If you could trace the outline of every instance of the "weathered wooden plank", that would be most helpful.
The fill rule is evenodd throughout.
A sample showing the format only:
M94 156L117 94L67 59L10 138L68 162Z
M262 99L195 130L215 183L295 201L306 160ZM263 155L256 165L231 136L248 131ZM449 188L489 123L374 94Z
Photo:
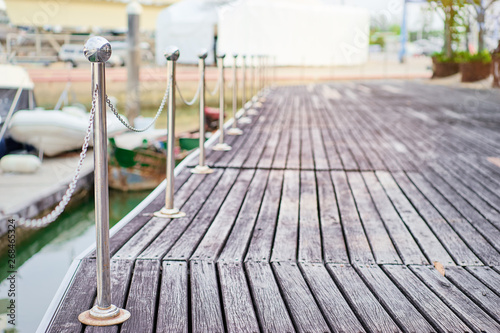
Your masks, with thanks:
M219 297L219 289L217 279L216 266L213 262L195 261L190 261L191 300L192 322L192 332L200 333L207 332L225 332L222 314L221 301Z
M300 175L299 171L291 170L285 170L284 175L283 192L281 198L281 202L275 236L274 243L272 250L271 261L296 261L297 249L299 210L299 189Z
M383 264L392 263L401 264L402 262L397 252L373 203L370 195L367 190L361 173L348 172L347 175L348 179L361 220L376 261L379 264Z
M330 134L330 129L326 121L324 114L326 112L325 109L320 109L317 115L321 123L324 124L321 128L321 138L324 144L326 155L328 162L329 168L333 170L342 170L343 166L341 158L337 149L336 143L333 139Z
M121 308L125 308L125 303L128 292L132 271L134 263L133 260L111 260L111 299L113 304ZM119 327L117 325L105 327L87 326L85 329L84 333L113 333L119 331Z
M461 178L453 175L441 166L437 164L432 164L432 168L444 179L451 186L463 197L489 221L497 228L500 229L500 213L480 196L476 191L471 189L462 182Z
M140 259L161 259L165 254L173 245L192 221L196 218L196 216L220 179L223 173L222 169L215 169L213 173L205 176L201 175L197 175L201 178L204 178L201 186L195 191L182 208L182 211L186 213L185 217L176 219L173 223L169 223L155 238L143 252L137 257Z
M298 260L305 262L322 262L322 245L318 213L318 209L317 186L314 171L301 171L300 176L300 198L299 219Z
M289 129L292 119L289 109L292 103L291 102L292 98L289 96L287 96L287 100L284 112L284 119L283 130L280 137L272 164L272 168L277 169L284 169L286 166L287 159L290 143L290 138L291 134Z
M311 125L311 119L310 112L313 111L306 102L299 111L301 120L300 125L301 145L300 168L303 170L314 170L315 164L313 157L313 143L311 139L310 129Z
M286 102L282 101L276 104L276 108L280 110L279 114L270 130L270 135L264 146L262 155L261 155L260 159L256 161L258 168L265 168L267 169L272 167L274 157L278 150L284 148L279 145L284 128L285 128L286 108L284 104Z
M493 264L499 261L500 255L496 249L481 234L473 225L458 212L456 208L441 195L421 174L413 173L408 173L407 175L410 179L422 193L451 225L454 229L481 260L488 264ZM469 262L468 265L480 264L479 260L478 262ZM455 204L461 205L457 201Z
M432 267L414 266L416 267L410 267L412 271L422 279L426 285L442 298L445 303L456 311L459 316L477 331L494 332L500 331L500 324L496 322L462 293L452 284L448 282L446 278L441 275Z
M255 309L261 325L262 332L296 332L294 327L275 279L270 264L263 262L247 262L245 265L248 280L255 304Z
M139 255L155 238L166 226L170 223L171 219L154 217L149 221L126 242L115 254L112 258L119 259L133 259ZM177 194L175 201L178 207L182 207L189 197L203 181L202 177L191 177Z
M351 265L337 265L327 264L328 269L343 292L344 296L351 305L357 315L359 320L364 323L365 327L370 331L383 332L401 332L400 328L396 324L362 280Z
M188 265L186 262L174 261L162 261L162 275L157 315L156 332L180 332L187 333L189 328L189 317L188 272Z
M235 181L233 186L212 223L201 240L191 258L193 260L199 260L216 261L219 254L222 249L234 223L238 215L241 206L247 192L248 187L254 175L255 171L253 170L242 170Z
M493 318L500 319L500 296L497 295L478 279L461 267L446 267L446 278L452 282L456 286L469 298L471 299Z
M483 267L479 266L477 267L467 267L465 268L484 284L490 288L494 292L500 297L500 274L493 269L489 267Z
M222 176L212 193L213 193L206 201L203 207L190 224L188 228L186 229L167 253L164 259L169 260L187 260L195 250L198 243L204 235L210 224L216 215L220 207L224 201L236 178L240 170L227 169Z
M244 261L269 261L270 256L271 254L280 202L283 181L284 173L282 170L272 170L269 175L268 185L266 188L259 213L251 238L247 253Z
M500 231L496 228L487 220L466 200L446 182L443 177L432 171L426 169L424 175L428 180L460 213L462 215L474 226L476 230L480 232L483 237L487 239L490 244L498 251L500 251L500 243L496 240L500 239Z
M319 97L313 94L309 96L312 102L311 110L308 114L310 118L310 124L309 128L313 153L313 158L314 166L315 170L329 170L329 166L326 152L325 147L330 147L324 145L321 130L324 127L321 120L318 117L321 111L318 109L324 109L324 105L318 105Z
M431 262L439 262L444 265L453 265L455 264L453 260L437 238L432 232L428 226L418 214L408 200L403 194L397 184L389 173L385 172L376 172L376 175L399 214L411 232L413 236L421 246L423 252L424 252Z
M291 115L293 118L291 123L290 134L290 145L288 153L287 160L286 169L300 169L300 162L301 142L300 123L298 107L297 105L298 101L298 97L294 96L293 99L293 105L291 111Z
M409 180L405 174L401 173L394 173L393 176L396 181L413 205L427 222L429 226L433 231L436 236L454 259L458 263L462 265L468 265L481 264L479 259L469 248L449 224Z
M365 233L357 212L357 209L348 184L346 175L344 172L336 171L332 171L331 174L333 181L338 202L342 224L350 260L353 263L373 263L374 259Z
M454 312L415 275L405 266L393 265L383 265L384 270L391 278L400 289L413 304L431 323L441 331L446 332L470 332L471 330Z
M257 170L250 185L246 196L240 211L225 245L219 257L220 262L236 261L239 262L243 261L246 249L249 243L259 211L269 175L269 171L265 170Z
M331 332L307 285L296 263L280 262L276 262L272 264L273 270L275 272L277 281L281 288L284 300L286 301L289 310L298 332Z
M333 331L338 332L365 332L364 328L336 285L323 264L315 264L301 263L300 266L304 274L304 277L307 282L325 317Z
M435 330L421 314L417 310L379 267L374 265L365 266L365 265L354 266L361 276L363 280L370 288L384 307L395 321L399 324L403 331L410 332L434 332Z
M223 263L219 262L218 268L223 305L225 316L227 332L258 332L260 331L251 296L244 272L243 263Z
M331 177L329 172L316 172L317 182L317 187L322 239L323 250L323 254L325 262L336 263L348 263L348 257L338 210L337 200L335 194Z
M160 261L156 260L136 260L126 305L127 310L131 312L131 317L123 324L120 332L126 333L139 332L154 332L156 312L158 287L160 272Z
M57 311L47 332L64 333L81 332L83 326L78 320L79 314L90 309L92 306L96 293L96 262L92 259L84 259L81 262L73 281L66 294L62 302L60 307Z

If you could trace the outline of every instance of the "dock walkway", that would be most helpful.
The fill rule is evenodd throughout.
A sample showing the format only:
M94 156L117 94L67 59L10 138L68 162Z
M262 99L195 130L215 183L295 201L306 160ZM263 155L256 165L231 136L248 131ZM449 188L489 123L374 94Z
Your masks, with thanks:
M212 175L193 175L186 168L176 178L176 204L188 216L172 221L151 216L164 205L164 192L160 194L140 213L111 238L113 303L131 311L131 319L120 326L104 328L83 327L77 320L78 314L92 306L95 296L95 261L93 252L81 260L62 301L49 322L48 332L456 332L500 332L500 98L489 91L460 90L408 82L385 81L365 83L343 83L276 88L270 93L252 124L244 128L244 136L226 138L233 149L229 152L209 152L208 163L216 169Z

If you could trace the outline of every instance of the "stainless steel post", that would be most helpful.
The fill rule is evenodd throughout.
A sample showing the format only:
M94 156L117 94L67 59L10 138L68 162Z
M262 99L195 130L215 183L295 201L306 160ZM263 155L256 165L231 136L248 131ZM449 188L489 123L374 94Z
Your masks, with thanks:
M251 92L252 90L251 104L252 106L247 110L247 114L251 116L254 116L258 114L258 111L254 108L255 104L258 100L257 93L257 91L254 91L254 86L258 91L258 82L259 80L258 73L256 73L255 58L257 57L257 60L259 56L257 56L252 55L251 58L251 65L250 63L251 69Z
M215 145L212 149L218 151L228 151L232 149L231 146L227 145L224 141L224 124L225 102L225 98L224 94L225 90L224 71L224 62L225 54L217 55L219 68L219 80L220 84L219 93L219 143Z
M251 55L250 60L250 68L251 80L250 78L251 84L251 95L250 99L253 100L254 94L255 73L254 60L254 55Z
M185 214L174 207L174 178L175 158L174 154L175 138L175 106L176 72L175 70L176 62L179 57L180 53L177 47L171 46L166 50L165 55L167 62L168 84L169 86L167 124L167 147L166 170L166 194L165 207L159 211L154 213L154 216L165 218L180 218L185 216Z
M108 178L107 143L106 112L105 63L111 57L111 47L108 41L101 37L92 37L85 43L84 54L91 63L92 71L92 97L97 89L97 99L95 103L94 130L94 151L95 207L96 235L97 290L97 296L96 303L93 308L79 315L80 322L93 326L105 326L114 325L124 322L130 317L130 313L113 305L111 301L110 262L109 237L109 211Z
M199 164L194 168L190 171L195 174L208 174L213 173L213 169L212 169L205 164L205 113L205 60L208 54L207 50L202 50L198 56L199 58L200 85L199 117L199 127L200 125L199 134Z
M139 77L140 57L139 34L140 14L141 16L142 9L141 5L136 1L133 1L128 4L126 8L128 20L128 26L127 41L128 53L126 61L127 73L127 97L125 114L132 125L134 119L140 115L140 84Z
M232 101L232 105L233 111L232 109L233 120L232 127L228 130L227 134L230 135L242 135L243 131L237 127L236 111L237 109L237 87L238 89L237 80L237 54L233 54L233 64L232 68L233 72L232 82L233 84L232 95L233 99Z
M246 55L243 55L242 58L242 104L243 114L238 120L239 123L244 124L248 124L252 123L250 118L246 116L246 110L250 105L251 104L247 101L246 94L247 96L246 73Z

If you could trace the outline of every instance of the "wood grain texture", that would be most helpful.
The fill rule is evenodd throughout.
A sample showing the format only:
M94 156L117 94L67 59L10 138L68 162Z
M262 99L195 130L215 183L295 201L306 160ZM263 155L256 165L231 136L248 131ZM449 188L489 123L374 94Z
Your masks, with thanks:
M379 215L365 186L362 173L347 173L349 183L365 231L376 261L379 264L384 264L388 263L401 264L402 262L391 240Z
M197 260L216 261L219 254L222 249L234 223L238 215L239 211L255 172L254 170L242 170L238 176L232 188L223 204L222 204L218 213L191 257L192 260Z
M215 264L211 262L197 261L190 261L191 306L192 316L192 332L202 333L205 332L225 332L222 314L221 301L219 294L219 289Z
M260 331L257 318L254 309L254 307L245 275L244 268L242 263L225 263L219 262L218 267L222 298L227 330L227 332L247 332L251 333Z
M414 267L410 267L412 271L422 279L426 285L442 298L449 307L454 309L461 318L478 331L493 332L500 331L500 324L494 320L476 305L456 287L434 269L429 267L416 266Z
M299 220L298 260L305 262L322 262L322 247L318 211L317 185L314 171L301 171L300 176L300 197Z
M365 332L365 329L359 321L356 314L354 313L331 277L323 264L317 264L301 263L300 266L303 272L306 281L323 313L325 318L334 332L343 332L348 333Z
M351 262L358 263L373 263L374 259L364 230L359 217L357 210L347 179L346 173L334 171L331 174L333 181L338 202L343 229Z
M140 332L154 332L157 309L157 296L160 273L160 261L156 260L137 260L136 259L126 305L127 310L131 313L131 318L122 324L121 332L125 333Z
M276 262L271 265L275 273L277 282L280 286L282 293L298 332L331 332L322 314L297 265L298 264L285 262L284 263Z
M493 318L500 319L500 297L485 285L478 279L461 267L446 267L446 278L456 286L470 299L471 299Z
M96 296L96 262L92 259L86 259L81 261L76 274L64 298L60 307L52 320L52 322L47 331L51 333L66 333L81 332L83 326L78 320L79 314L90 309Z
M377 177L384 188L391 201L401 217L427 257L432 262L438 261L444 265L453 265L455 264L453 260L436 236L425 222L415 210L411 204L401 191L394 179L388 172L376 172Z
M162 261L162 274L158 308L156 330L158 332L180 332L187 333L189 328L189 317L190 319L188 304L189 297L188 292L188 265L186 262L166 261Z
M240 211L225 245L224 246L218 260L228 262L233 261L238 262L242 262L244 258L246 249L249 243L256 220L258 216L267 182L269 174L269 171L265 170L257 170L249 187Z
M401 332L401 330L375 297L356 272L352 266L348 265L336 265L328 264L327 267L347 300L357 315L359 320L362 321L369 331L384 332Z
M269 175L268 185L266 188L259 213L251 238L246 255L245 261L268 261L271 254L279 208L284 174L284 172L280 170L272 170Z
M470 332L471 330L445 303L416 276L406 266L390 265L383 265L384 270L387 274L401 290L412 303L433 325L443 332Z
M325 262L338 263L348 263L348 256L342 229L338 207L332 180L329 172L316 172L317 182L317 187L320 219L323 250L323 254Z
M247 262L245 265L251 292L254 300L255 308L263 332L296 332L291 319L273 274L270 264L263 262Z
M467 267L467 270L477 278L485 285L489 287L493 292L500 296L500 274L492 268L488 267L483 267L477 266L479 267Z
M300 172L293 170L285 170L284 175L283 190L276 231L272 252L271 261L295 261L297 253L297 246L299 214L299 196Z
M360 265L355 267L365 283L373 291L377 298L395 321L406 332L432 332L435 330L428 322L393 283L379 267L374 265Z

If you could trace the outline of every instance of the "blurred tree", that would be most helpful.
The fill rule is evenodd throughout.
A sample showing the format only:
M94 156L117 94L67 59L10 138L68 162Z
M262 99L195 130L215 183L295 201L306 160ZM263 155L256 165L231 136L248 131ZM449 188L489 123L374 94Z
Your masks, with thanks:
M453 44L458 42L460 39L461 29L464 24L462 13L462 10L468 0L427 0L433 7L436 10L443 15L444 25L444 43L443 52L447 58L451 59L454 53Z
M478 35L478 50L479 52L485 49L484 34L485 36L485 19L487 10L491 7L493 3L497 2L499 0L467 0L467 2L473 6L475 10L476 16L476 20L479 28Z

